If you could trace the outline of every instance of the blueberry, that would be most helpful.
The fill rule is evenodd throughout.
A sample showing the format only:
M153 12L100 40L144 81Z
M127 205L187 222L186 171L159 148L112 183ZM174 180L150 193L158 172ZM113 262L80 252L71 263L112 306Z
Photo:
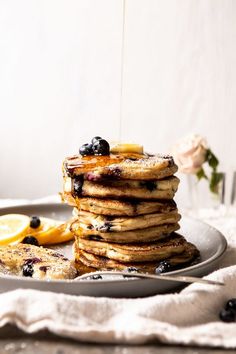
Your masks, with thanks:
M74 195L79 197L80 196L81 196L83 189L84 177L82 176L77 176L73 181L73 193Z
M147 189L147 190L151 192L155 190L157 187L157 185L155 181L144 181L146 182L142 182L140 183L141 187L143 187Z
M158 266L155 270L155 273L158 274L170 271L171 269L171 264L167 261L161 261Z
M236 298L231 298L233 299L229 299L227 303L226 302L225 310L232 310L236 312Z
M106 156L110 154L110 148L109 144L106 140L102 139L95 141L93 145L93 150L95 155L97 155Z
M125 270L125 272L130 273L134 273L138 272L138 269L136 267L130 266L131 267L127 267Z
M39 217L37 216L33 216L31 217L30 226L31 228L35 228L35 229L39 227L41 223L41 221Z
M79 152L82 156L88 156L93 155L93 148L92 144L84 144L80 147Z
M39 246L38 240L33 236L29 236L31 235L27 236L22 240L23 245L24 244L29 244L37 246Z
M22 272L23 276L28 277L32 277L34 271L33 268L33 264L31 263L27 263L23 265Z
M102 276L98 274L95 274L91 276L90 279L93 280L97 280L102 279Z
M91 143L93 144L97 141L103 139L101 137L97 136L96 136L92 139Z
M235 320L235 312L231 309L227 310L223 309L224 310L221 310L219 314L219 318L224 322L234 322Z
M124 269L124 273L132 273L130 274L134 273L137 273L138 271L139 270L135 267L131 266L129 267L128 267ZM122 276L125 278L131 278L129 276L125 275Z

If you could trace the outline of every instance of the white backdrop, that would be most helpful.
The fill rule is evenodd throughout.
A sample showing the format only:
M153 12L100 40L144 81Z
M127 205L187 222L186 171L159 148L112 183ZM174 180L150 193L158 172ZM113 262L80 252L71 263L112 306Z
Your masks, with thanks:
M101 135L108 139L117 139L119 134L119 107L122 24L122 0L0 0L0 156L1 174L0 197L11 197L34 198L61 191L61 164L64 156L77 152L80 145L95 135ZM236 1L230 0L127 0L126 23L124 93L124 114L122 124L122 139L143 143L148 151L167 152L174 141L191 132L199 133L207 137L210 144L220 158L222 171L236 169L235 151L236 113Z

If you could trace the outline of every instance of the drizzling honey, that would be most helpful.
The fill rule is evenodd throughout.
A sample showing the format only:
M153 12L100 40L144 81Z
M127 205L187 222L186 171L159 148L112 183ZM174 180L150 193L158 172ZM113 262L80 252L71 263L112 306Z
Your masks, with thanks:
M122 31L121 50L121 60L120 87L120 107L119 126L119 141L121 142L122 135L123 111L123 105L124 85L124 71L125 51L125 35L126 15L126 0L123 0L122 3Z

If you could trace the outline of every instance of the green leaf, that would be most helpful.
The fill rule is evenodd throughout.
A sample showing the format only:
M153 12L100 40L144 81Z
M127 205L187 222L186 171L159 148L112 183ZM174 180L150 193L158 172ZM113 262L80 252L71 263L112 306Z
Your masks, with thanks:
M217 194L218 192L218 186L223 177L224 176L220 173L216 173L218 172L213 171L211 175L210 184L210 188L211 192Z
M213 170L216 171L218 164L219 166L219 161L212 151L209 148L207 151L206 157L206 161L208 161L209 166L212 167Z
M208 177L207 177L203 168L201 168L196 174L197 177L199 181L203 178L208 179Z

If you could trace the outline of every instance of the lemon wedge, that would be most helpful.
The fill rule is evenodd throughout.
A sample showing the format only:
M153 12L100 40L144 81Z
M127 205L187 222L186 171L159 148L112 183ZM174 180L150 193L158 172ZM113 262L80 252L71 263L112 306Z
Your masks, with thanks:
M69 226L69 222L65 222L52 219L43 217L39 217L41 222L39 227L35 229L30 227L28 228L27 233L27 234L35 237L38 241L40 245L44 245L55 244L66 242L73 239L73 235L70 230Z
M36 236L39 242L39 244L45 245L49 245L63 243L74 239L74 237L70 230L69 225L66 223L64 223L57 227L49 230L47 231L49 232L39 235Z
M0 216L0 246L3 246L21 239L26 236L30 223L30 219L28 216L20 214L8 214Z

